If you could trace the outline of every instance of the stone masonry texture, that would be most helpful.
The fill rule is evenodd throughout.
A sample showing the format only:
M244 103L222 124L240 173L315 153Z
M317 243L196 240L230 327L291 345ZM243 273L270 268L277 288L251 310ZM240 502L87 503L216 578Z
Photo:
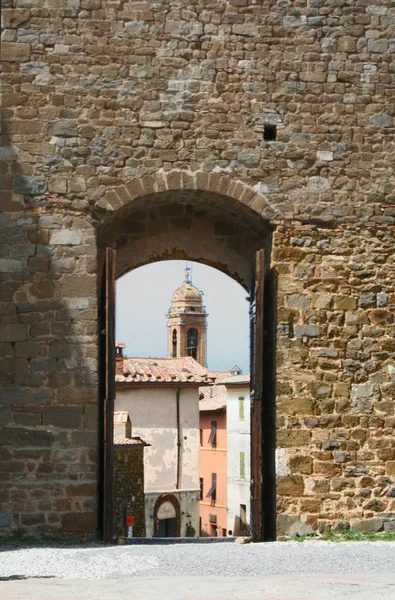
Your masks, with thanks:
M394 228L395 8L392 0L152 0L3 0L1 57L0 252L0 386L0 535L14 531L33 533L92 532L98 525L98 339L99 292L105 244L117 248L117 275L158 259L185 258L216 266L249 289L252 259L256 250L265 247L268 264L277 270L277 445L282 459L277 482L279 532L349 527L377 530L394 528L395 464Z
M130 445L125 447L115 446L114 451L114 533L118 536L127 536L128 532L126 524L126 515L129 514L135 517L135 524L133 527L133 537L145 537L145 508L144 485L144 446Z

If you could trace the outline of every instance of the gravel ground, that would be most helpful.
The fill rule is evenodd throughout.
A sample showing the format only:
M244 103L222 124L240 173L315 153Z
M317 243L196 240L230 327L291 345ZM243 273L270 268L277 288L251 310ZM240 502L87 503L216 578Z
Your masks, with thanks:
M148 545L105 547L97 545L88 545L81 547L53 546L10 549L5 547L0 553L0 580L53 577L68 580L86 580L132 578L136 577L187 576L222 577L243 576L253 577L267 575L294 574L323 574L382 573L393 574L395 570L395 542L348 542L334 543L318 541L306 541L302 543L294 542L278 542L267 544L250 544L246 545L232 544Z

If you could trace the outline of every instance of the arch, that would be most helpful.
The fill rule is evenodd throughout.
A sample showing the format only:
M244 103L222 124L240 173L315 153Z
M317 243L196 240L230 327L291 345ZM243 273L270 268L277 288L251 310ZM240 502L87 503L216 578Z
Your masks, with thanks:
M178 353L177 348L177 330L174 328L172 332L172 357L177 357Z
M226 196L246 206L252 211L265 219L270 220L281 218L281 213L278 209L271 205L265 195L261 193L259 182L255 187L220 172L214 172L173 170L166 172L161 169L152 174L136 178L108 192L96 202L95 208L107 212L114 212L144 196L175 190L188 190L208 192L219 194Z
M181 514L180 505L178 500L174 494L164 493L156 500L154 508L154 537L159 537L159 525L158 512L161 506L166 502L170 503L174 507L176 515L177 523L177 537L180 537L181 533Z
M248 290L251 285L251 266L255 252L264 247L270 255L271 235L271 225L267 219L242 201L215 191L205 191L193 189L175 189L170 191L159 191L139 197L119 205L117 209L103 212L97 231L99 247L109 246L117 249L117 277L121 276L133 269L154 262L173 259L192 260L217 268L234 279Z
M199 342L198 333L196 328L190 328L187 333L187 354L196 360L197 360L198 354L198 346Z

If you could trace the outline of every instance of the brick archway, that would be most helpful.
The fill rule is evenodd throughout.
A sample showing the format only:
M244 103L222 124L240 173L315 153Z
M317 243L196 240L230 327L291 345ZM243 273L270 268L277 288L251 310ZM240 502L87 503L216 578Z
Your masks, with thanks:
M97 215L101 217L97 229L99 247L109 246L117 249L117 278L130 270L156 261L176 259L194 260L217 268L236 280L248 290L251 285L251 263L256 250L265 247L269 257L271 222L279 214L257 190L239 181L234 181L226 175L216 173L173 171L168 173L162 172L140 178L109 192L96 205Z
M113 212L141 197L173 190L189 190L215 193L230 198L247 207L264 219L270 220L281 218L281 212L270 204L267 198L259 189L259 185L252 186L222 173L212 172L172 170L168 172L160 170L152 174L136 178L127 183L107 192L101 199L96 202L95 208L104 210L108 212Z

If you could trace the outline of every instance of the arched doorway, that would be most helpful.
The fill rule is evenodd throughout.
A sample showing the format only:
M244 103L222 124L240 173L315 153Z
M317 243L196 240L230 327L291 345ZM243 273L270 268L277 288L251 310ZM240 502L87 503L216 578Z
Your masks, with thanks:
M154 520L155 526L154 533L154 537L180 537L181 533L181 519L180 506L178 500L173 494L164 494L157 499L154 510Z
M106 292L103 296L108 308L102 311L108 323L113 319L113 287L115 278L138 266L166 259L181 259L192 260L216 267L243 285L251 296L251 337L252 407L251 433L252 481L252 528L254 540L275 539L274 395L275 381L274 371L275 325L274 297L275 289L273 274L270 270L271 226L267 217L275 214L264 198L247 186L218 175L199 174L194 178L173 172L173 176L160 174L161 179L146 177L109 194L97 204L98 209L105 211L98 230L100 257L107 267ZM107 368L107 379L111 379L111 342L107 336L107 358L102 362ZM104 471L109 473L108 462L111 452L111 443L108 432L106 445L108 449ZM109 483L103 497L104 514L109 503ZM108 424L111 419L111 397L103 421ZM102 389L108 389L112 386L104 384Z

